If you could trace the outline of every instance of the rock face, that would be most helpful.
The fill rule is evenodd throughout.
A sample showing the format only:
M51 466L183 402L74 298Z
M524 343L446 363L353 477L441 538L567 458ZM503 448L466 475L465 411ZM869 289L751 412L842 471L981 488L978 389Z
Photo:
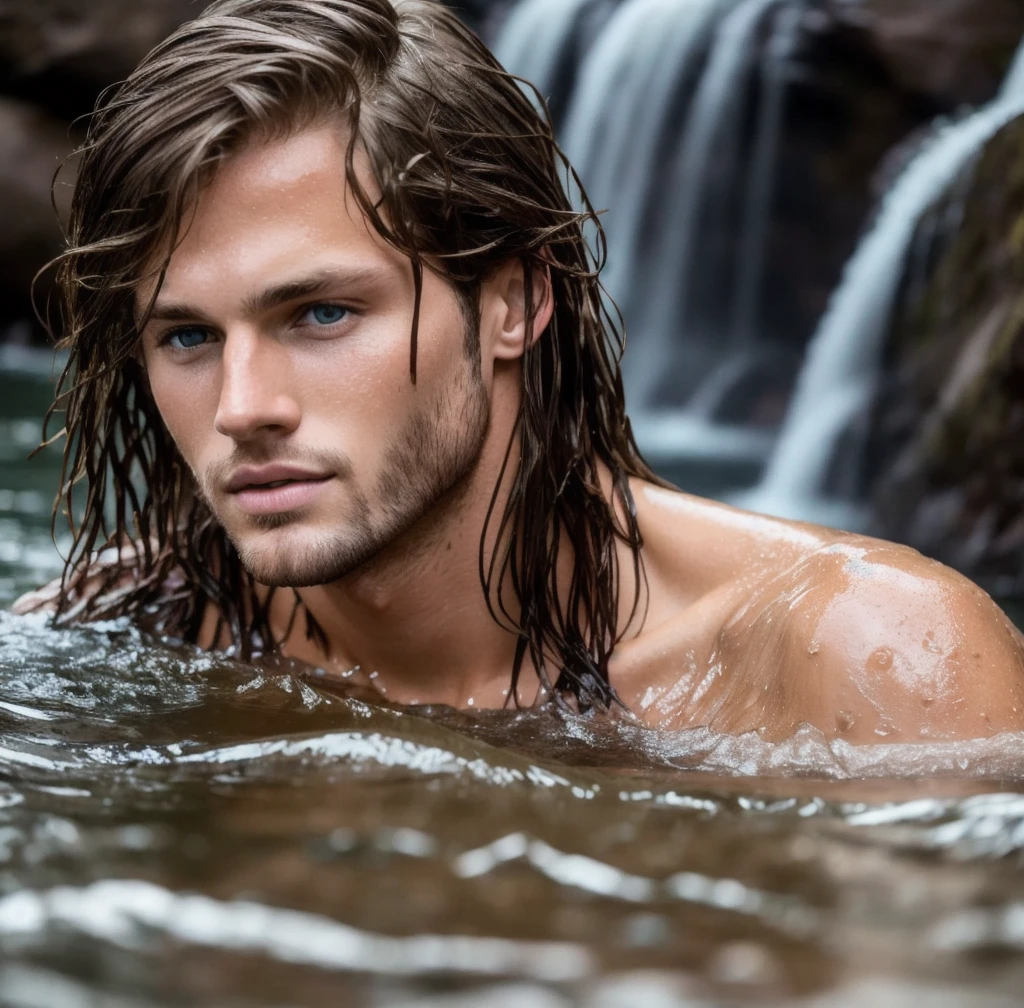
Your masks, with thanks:
M50 188L53 177L62 160L71 150L66 126L37 108L22 102L0 98L0 217L4 221L0 233L0 302L8 319L27 318L31 315L29 292L33 276L40 267L60 250L61 231L51 205ZM63 197L69 190L60 186L58 196Z
M30 283L35 272L60 252L62 237L51 203L50 186L59 163L71 152L82 130L72 120L90 112L101 89L126 76L145 53L176 26L201 10L204 4L173 0L0 0L0 218L5 223L0 235L0 332L14 324L14 331L23 334L32 315L29 299ZM54 195L59 207L67 204L74 173L65 174ZM45 279L38 291L38 301L46 300Z
M840 0L830 0L830 6L843 21L860 25L866 30L895 81L905 90L927 95L939 105L955 107L961 104L979 104L991 97L1003 76L1018 41L1024 33L1024 5L1017 0L860 0L855 4Z
M901 308L895 317L889 346L889 365L874 416L869 488L875 534L904 541L970 575L998 596L1024 594L1024 118L999 133L956 193L949 194L920 226L918 252L905 277Z
M100 89L128 75L143 55L178 25L199 13L206 4L180 0L94 0L84 3L79 0L0 0L0 88L7 93L31 100L68 119L89 112Z
M1024 3L1014 0L827 0L808 6L801 43L793 61L769 248L763 314L768 336L801 350L825 310L845 264L855 248L868 215L920 133L938 116L958 114L965 105L980 105L996 95L1024 31Z

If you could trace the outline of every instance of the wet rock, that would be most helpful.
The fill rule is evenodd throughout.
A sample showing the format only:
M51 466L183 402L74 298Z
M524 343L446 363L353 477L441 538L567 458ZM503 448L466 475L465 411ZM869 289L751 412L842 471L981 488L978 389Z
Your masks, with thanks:
M867 32L892 77L902 89L927 95L939 105L981 104L995 93L1024 31L1024 5L1017 0L860 0L856 5L842 0L829 0L829 5L841 22L859 25Z
M71 150L66 125L26 103L0 97L0 219L4 220L0 233L0 312L6 319L25 318L30 315L29 291L32 279L37 270L60 251L62 236L51 202L51 183L61 161ZM63 185L57 189L57 199L66 206L69 189Z
M914 89L904 89L882 57L868 27L849 17L848 12L817 3L805 12L798 46L791 62L766 253L759 336L800 354L825 309L862 232L866 220L883 187L886 161L892 150L946 109Z
M792 64L772 226L769 238L762 318L766 336L791 348L802 349L826 308L875 204L935 118L960 114L964 106L980 105L996 95L1024 31L1024 4L1009 0L822 0L807 7L799 47Z
M75 0L0 0L0 213L5 224L0 237L0 334L0 338L42 338L42 331L34 322L28 294L33 275L61 249L62 235L51 205L50 188L56 167L81 137L81 124L73 120L90 112L101 90L125 77L144 54L179 24L201 11L206 4L180 0L99 0L85 4ZM66 175L56 194L58 205L69 202L71 175ZM46 300L45 282L39 287L37 300Z
M904 541L970 575L995 594L1024 594L1024 119L1018 119L996 137L967 177L922 221L890 335L886 373L874 411L868 481L873 533Z
M93 0L84 4L81 0L0 0L0 91L26 98L68 118L89 112L100 89L127 76L144 54L182 22L196 16L207 4L188 0Z

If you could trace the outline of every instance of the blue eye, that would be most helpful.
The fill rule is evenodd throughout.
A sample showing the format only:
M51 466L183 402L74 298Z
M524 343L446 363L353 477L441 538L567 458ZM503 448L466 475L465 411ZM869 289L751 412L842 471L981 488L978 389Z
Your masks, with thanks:
M312 307L309 311L309 313L318 325L331 325L340 322L348 313L348 309L337 305L329 304L320 304Z
M202 345L209 339L206 330L194 327L176 329L168 335L166 342L177 349L192 349Z

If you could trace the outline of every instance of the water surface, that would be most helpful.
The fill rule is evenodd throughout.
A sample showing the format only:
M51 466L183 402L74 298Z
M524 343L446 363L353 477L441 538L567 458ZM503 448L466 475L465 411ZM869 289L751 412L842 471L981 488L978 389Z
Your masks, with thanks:
M848 747L805 730L781 746L693 731L664 736L620 721L539 712L463 714L431 708L396 709L327 691L288 662L258 667L147 638L121 622L55 632L40 617L0 616L0 1004L28 1008L160 1006L374 1006L492 1008L653 1008L696 1005L1014 1005L1024 987L1024 792L1024 739L1012 736L966 745ZM57 569L47 530L54 460L20 461L34 442L46 386L41 380L0 376L0 605Z

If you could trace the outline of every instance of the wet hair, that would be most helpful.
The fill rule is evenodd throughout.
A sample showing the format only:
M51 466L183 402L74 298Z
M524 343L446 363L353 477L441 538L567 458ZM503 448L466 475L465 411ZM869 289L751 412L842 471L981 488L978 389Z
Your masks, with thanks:
M153 301L136 318L135 291L144 277L161 279L176 235L203 184L225 158L254 138L285 137L309 125L335 120L346 131L346 181L373 229L410 259L416 294L410 349L410 380L416 377L416 328L424 267L445 276L465 304L475 305L481 283L511 259L522 263L531 332L537 278L549 275L555 311L547 329L522 356L523 402L481 536L480 581L492 616L518 638L509 696L514 697L527 653L548 694L584 707L616 702L608 677L609 656L647 602L640 536L628 477L658 481L638 451L625 411L620 369L622 329L603 297L598 277L605 246L599 222L585 195L574 208L562 179L579 183L554 140L549 120L469 29L434 0L219 0L156 47L127 79L100 98L81 151L66 251L56 260L58 294L49 323L69 357L49 419L63 412L66 437L62 485L54 513L68 516L73 539L58 593L55 619L70 622L127 615L164 633L197 643L209 612L217 615L216 637L246 656L275 650L267 593L255 584L202 497L161 419L138 359L139 339ZM568 584L557 582L558 554L567 544L574 560ZM323 646L324 636L296 597L293 614ZM357 153L369 165L377 192L367 192L354 171ZM630 579L633 604L624 622L619 612L621 590ZM622 572L615 541L626 542L632 560ZM601 489L602 464L611 475L612 499ZM504 480L511 488L503 509L496 506ZM585 226L598 236L593 248L585 240Z

